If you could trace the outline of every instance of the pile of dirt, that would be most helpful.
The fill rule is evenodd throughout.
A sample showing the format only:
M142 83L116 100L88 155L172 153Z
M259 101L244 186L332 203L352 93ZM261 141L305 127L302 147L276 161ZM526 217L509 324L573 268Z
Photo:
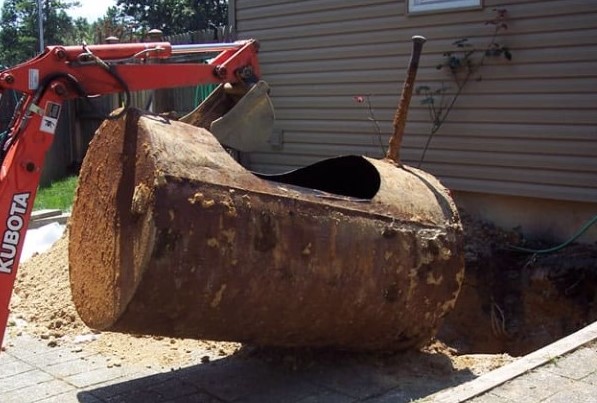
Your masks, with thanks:
M12 315L8 325L11 332L26 332L48 341L49 345L57 345L61 339L67 336L75 336L91 332L79 318L71 299L70 286L68 276L68 236L62 236L48 253L38 254L32 257L27 261L20 265L11 300L10 308Z

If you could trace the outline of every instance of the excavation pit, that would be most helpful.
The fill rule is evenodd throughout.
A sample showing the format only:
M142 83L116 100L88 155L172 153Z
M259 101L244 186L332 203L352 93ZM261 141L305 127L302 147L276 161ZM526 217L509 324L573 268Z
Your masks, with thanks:
M504 231L490 224L474 220L462 213L465 236L465 279L454 310L447 317L438 335L439 339L463 353L492 354L507 353L513 356L525 355L572 333L597 320L597 244L574 244L550 254L536 254L513 251L508 245L523 245L540 249L554 244L548 243L530 243L515 231Z

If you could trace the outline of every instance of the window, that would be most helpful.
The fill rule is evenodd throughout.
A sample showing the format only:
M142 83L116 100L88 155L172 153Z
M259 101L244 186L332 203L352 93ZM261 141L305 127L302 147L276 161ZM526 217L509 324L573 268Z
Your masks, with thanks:
M408 13L440 11L464 8L479 7L481 6L481 0L408 0Z

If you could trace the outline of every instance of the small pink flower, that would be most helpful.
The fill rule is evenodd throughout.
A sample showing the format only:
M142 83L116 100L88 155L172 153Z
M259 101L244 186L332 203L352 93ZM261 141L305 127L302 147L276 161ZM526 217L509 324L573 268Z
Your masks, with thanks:
M355 96L353 97L354 101L356 101L358 103L362 103L366 100L365 99L364 97L359 95L360 96Z

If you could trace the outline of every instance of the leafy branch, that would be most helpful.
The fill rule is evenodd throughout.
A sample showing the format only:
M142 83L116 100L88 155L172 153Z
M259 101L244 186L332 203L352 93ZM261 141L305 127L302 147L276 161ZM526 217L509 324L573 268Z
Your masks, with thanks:
M509 61L513 59L509 48L497 42L498 35L503 31L508 29L506 9L494 9L495 16L492 20L485 21L485 25L493 25L493 34L489 43L483 51L474 47L467 38L460 39L452 43L457 49L453 51L448 51L443 54L444 60L435 67L439 70L447 70L456 85L455 93L448 97L449 88L443 82L439 88L435 89L428 86L418 86L415 94L424 96L420 104L427 106L432 126L417 167L422 165L433 137L447 119L461 93L474 76L478 82L482 79L478 72L484 65L488 57L503 57Z

